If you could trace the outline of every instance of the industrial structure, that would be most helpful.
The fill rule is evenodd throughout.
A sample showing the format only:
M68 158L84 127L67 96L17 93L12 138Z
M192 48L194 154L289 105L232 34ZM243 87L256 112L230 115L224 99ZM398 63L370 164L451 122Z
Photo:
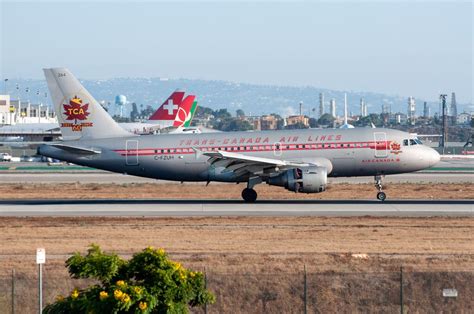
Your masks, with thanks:
M407 112L408 120L409 124L414 125L416 121L416 103L414 97L410 96L408 99L408 107Z
M319 95L319 117L322 117L323 116L325 112L324 107L324 93L321 92Z

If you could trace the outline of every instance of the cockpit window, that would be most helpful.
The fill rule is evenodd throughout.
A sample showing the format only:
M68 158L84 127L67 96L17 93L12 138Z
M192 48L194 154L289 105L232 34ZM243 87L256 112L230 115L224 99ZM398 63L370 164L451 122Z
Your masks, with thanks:
M403 146L421 145L424 144L417 138L413 138L415 139L404 139L403 142Z

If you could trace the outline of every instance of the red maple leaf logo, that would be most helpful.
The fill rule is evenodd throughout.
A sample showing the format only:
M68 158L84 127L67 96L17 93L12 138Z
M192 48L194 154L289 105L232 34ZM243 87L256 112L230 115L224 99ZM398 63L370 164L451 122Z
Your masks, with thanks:
M396 142L392 142L391 145L390 144L392 150L400 150L401 145L400 144Z
M63 104L63 105L65 112L62 112L67 116L66 120L74 120L76 124L78 120L87 120L87 116L91 113L88 112L88 108L89 104L86 104L82 105L82 99L81 99L76 96L70 100L68 104Z

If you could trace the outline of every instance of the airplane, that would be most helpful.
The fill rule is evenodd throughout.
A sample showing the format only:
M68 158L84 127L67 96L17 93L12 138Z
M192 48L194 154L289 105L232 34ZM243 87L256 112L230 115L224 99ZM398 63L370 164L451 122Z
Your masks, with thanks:
M158 179L180 181L224 182L247 183L241 194L244 202L255 202L257 198L256 185L264 182L270 185L280 186L290 191L301 193L319 193L326 190L328 177L374 176L378 199L384 201L387 195L383 191L382 179L385 175L417 171L428 168L439 162L440 156L436 151L424 145L415 137L403 131L379 128L281 130L269 131L204 133L199 134L151 135L137 136L121 128L66 68L51 68L44 71L64 139L63 143L45 144L38 147L38 154L76 164L119 173ZM66 109L71 99L75 99L77 104L72 110Z

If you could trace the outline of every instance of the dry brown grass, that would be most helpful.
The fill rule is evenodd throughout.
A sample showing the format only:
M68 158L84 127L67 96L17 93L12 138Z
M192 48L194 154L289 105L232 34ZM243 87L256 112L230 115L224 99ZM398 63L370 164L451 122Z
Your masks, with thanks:
M243 313L302 312L303 270L305 265L308 273L308 311L313 312L396 312L399 308L399 266L405 266L405 290L406 306L412 311L425 311L470 312L474 307L472 281L474 277L474 218L435 217L427 218L333 217L235 217L167 218L106 218L102 217L60 218L0 218L0 307L9 307L9 275L12 268L17 270L17 310L27 313L34 312L36 275L34 252L37 247L45 247L47 254L45 269L45 302L51 302L58 293L66 293L76 286L86 284L69 280L63 262L74 251L85 252L88 245L94 241L108 251L115 251L127 258L134 252L148 246L164 247L173 259L178 259L188 267L208 271L209 287L217 294L218 303L209 308L209 313ZM441 288L457 287L461 296L455 301L440 298Z
M92 217L60 218L0 218L0 242L2 246L2 255L12 257L35 253L35 247L45 247L49 255L63 257L77 250L84 251L90 243L98 243L105 249L127 254L148 246L163 247L173 255L200 267L210 267L224 271L246 268L259 271L271 266L276 269L285 269L292 265L301 268L303 264L317 265L318 269L343 270L354 270L368 268L385 268L402 263L420 266L439 266L443 268L458 269L474 268L474 218L461 218L436 217L428 218L388 218L366 217L337 218L317 217L275 217L157 218L96 218ZM369 259L352 258L352 253L369 254Z
M240 199L240 194L245 185L213 183L206 187L205 184L164 184L142 183L120 184L100 184L92 183L88 184L74 183L67 184L18 184L10 185L4 184L0 185L0 199L30 199L34 198L49 199L81 198L79 199L94 198L132 199L142 198L167 199ZM474 199L474 183L442 184L418 184L405 183L401 184L389 184L384 187L389 199ZM375 199L376 190L372 184L338 184L330 185L325 193L313 194L296 194L279 187L263 184L255 186L261 200L266 199Z

